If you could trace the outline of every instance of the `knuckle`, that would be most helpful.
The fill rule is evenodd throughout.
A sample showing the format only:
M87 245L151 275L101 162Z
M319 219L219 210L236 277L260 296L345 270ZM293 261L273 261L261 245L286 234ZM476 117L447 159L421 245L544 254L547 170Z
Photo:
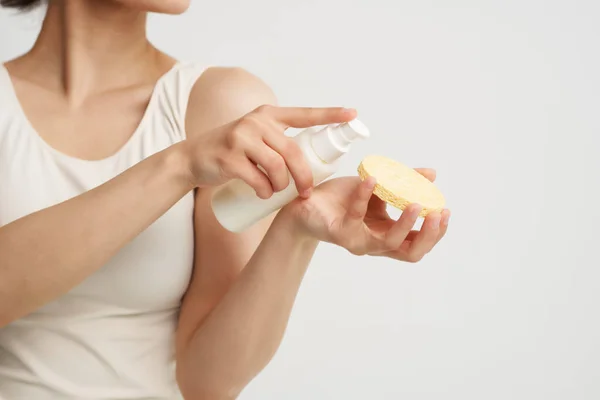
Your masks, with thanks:
M226 137L226 141L229 148L236 148L240 146L244 135L243 132L243 127L240 122L240 124L235 127L231 130L228 133Z
M282 146L282 150L286 155L286 156L296 160L297 159L303 158L303 154L301 149L299 145L295 141L290 138L287 138L283 144Z
M272 111L274 107L272 105L264 104L262 105L261 105L254 110L254 113L260 115L270 114Z
M411 263L417 263L421 261L424 257L424 254L416 253L412 253L408 255L408 257L407 261Z
M243 117L241 119L238 125L238 126L242 127L245 131L253 132L256 128L258 126L262 123L260 123L261 116L255 112L250 112L252 113L247 114Z
M277 155L271 155L265 160L265 164L264 167L268 170L273 172L277 172L283 170L285 167L285 163L282 157L281 157Z

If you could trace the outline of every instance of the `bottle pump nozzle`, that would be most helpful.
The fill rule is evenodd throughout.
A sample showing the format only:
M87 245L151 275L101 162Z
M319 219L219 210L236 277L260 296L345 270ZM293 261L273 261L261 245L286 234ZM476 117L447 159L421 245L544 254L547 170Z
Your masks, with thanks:
M338 125L338 127L341 131L341 135L345 137L349 144L359 139L365 139L369 138L370 134L369 130L363 123L356 119L355 120Z
M350 144L357 140L369 138L370 134L368 128L356 118L355 120L337 125L327 126L321 130L314 133L311 142L313 149L322 161L329 163L333 162L344 154L349 150Z

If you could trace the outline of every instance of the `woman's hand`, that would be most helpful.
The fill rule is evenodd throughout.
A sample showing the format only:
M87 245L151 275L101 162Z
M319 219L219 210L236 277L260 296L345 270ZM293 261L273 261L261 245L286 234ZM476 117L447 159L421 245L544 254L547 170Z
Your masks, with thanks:
M384 256L408 262L419 262L442 239L447 229L450 212L446 209L441 213L432 213L427 215L420 231L412 230L421 209L419 205L413 204L407 207L397 222L390 218L386 211L386 203L372 194L375 182L372 177L363 182L357 177L343 177L328 181L317 187L309 199L297 199L283 210L290 214L301 231L319 240L328 242L344 247L352 253L358 255ZM432 181L435 179L435 171L428 169L416 169L423 175Z
M217 186L236 178L241 179L254 189L260 198L269 198L273 193L285 189L290 183L289 174L293 179L301 196L307 197L313 185L312 172L299 146L290 138L283 134L287 128L302 128L350 121L356 117L356 111L340 108L288 108L272 106L262 106L237 120L205 134L197 135L186 141L186 157L189 163L194 187L206 187Z

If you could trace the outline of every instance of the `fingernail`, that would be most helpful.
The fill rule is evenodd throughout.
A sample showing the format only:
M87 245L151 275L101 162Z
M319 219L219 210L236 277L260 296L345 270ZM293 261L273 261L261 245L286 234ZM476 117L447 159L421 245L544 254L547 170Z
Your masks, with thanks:
M372 177L368 177L366 180L366 186L371 190L373 190L376 184L376 178Z
M309 198L312 192L312 188L309 188L309 189L302 191L301 196L301 197L305 198Z
M348 113L354 113L356 110L352 108L345 108L344 106L343 111L343 112Z

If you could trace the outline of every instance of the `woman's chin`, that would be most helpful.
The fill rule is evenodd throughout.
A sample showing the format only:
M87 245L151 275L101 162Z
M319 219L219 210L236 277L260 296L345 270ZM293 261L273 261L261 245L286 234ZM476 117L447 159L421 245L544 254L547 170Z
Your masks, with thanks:
M177 15L182 14L188 10L190 5L191 0L119 0L120 3L125 6L143 11L162 14Z

